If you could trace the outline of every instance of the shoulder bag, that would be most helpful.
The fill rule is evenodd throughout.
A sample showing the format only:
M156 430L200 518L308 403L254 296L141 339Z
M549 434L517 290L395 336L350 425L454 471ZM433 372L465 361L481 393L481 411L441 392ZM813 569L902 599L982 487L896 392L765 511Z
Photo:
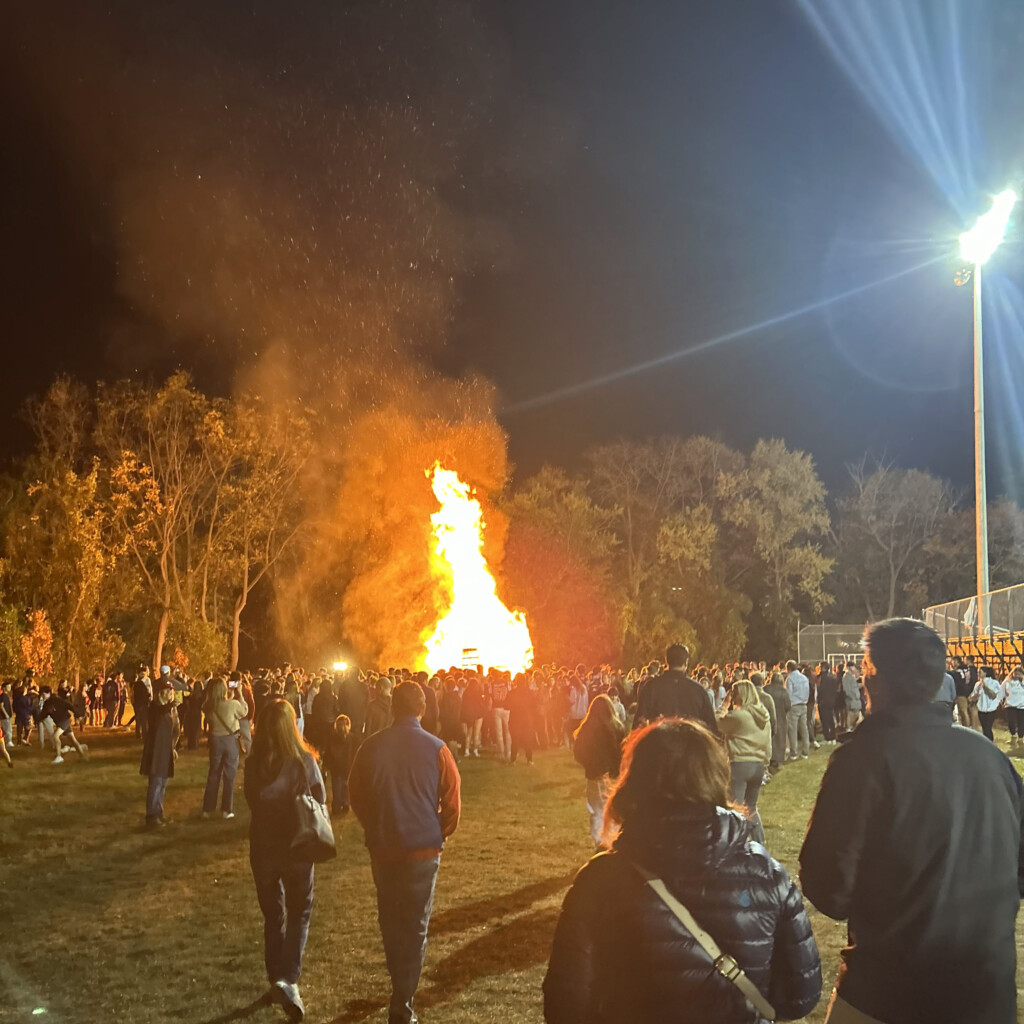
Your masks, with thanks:
M312 793L304 762L301 766L305 786L295 799L296 830L289 847L289 858L294 861L318 863L332 859L336 856L336 843L327 806L316 799Z
M722 951L711 935L702 929L689 911L668 889L663 880L653 875L634 863L633 867L644 879L710 958L716 971L733 984L761 1016L769 1021L775 1022L775 1009L761 993L734 959Z
M232 732L221 715L219 707L213 713L227 732L229 736L233 736L236 740L238 745L240 754L246 755L248 752L244 736L240 727Z

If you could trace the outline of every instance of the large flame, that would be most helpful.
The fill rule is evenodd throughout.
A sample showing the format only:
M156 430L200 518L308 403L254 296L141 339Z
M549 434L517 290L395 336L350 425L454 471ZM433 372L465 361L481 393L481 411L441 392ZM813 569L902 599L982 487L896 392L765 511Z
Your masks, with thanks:
M424 661L428 670L433 672L462 664L465 650L476 650L470 659L486 668L497 667L516 673L529 668L533 661L533 646L524 616L519 612L510 612L497 596L495 582L482 552L482 514L480 503L471 495L469 486L460 480L457 474L436 464L430 474L433 491L440 504L440 510L431 516L434 539L434 572L449 585L453 601L427 641Z

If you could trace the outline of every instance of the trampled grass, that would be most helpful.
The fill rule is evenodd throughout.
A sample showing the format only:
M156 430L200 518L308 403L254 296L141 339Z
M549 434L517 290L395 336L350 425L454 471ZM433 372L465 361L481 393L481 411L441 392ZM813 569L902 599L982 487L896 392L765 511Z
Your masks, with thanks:
M175 824L156 834L141 829L145 782L138 774L138 744L128 737L90 734L92 760L53 766L37 750L15 750L16 770L0 769L0 890L4 924L0 949L0 1020L85 1024L114 1021L189 1024L240 1021L262 1024L284 1020L280 1008L258 1003L265 990L262 961L262 924L248 867L247 813L238 785L235 821L200 820L198 814L206 770L206 750L183 752L168 791L167 810ZM424 1022L537 1024L542 1021L540 989L559 904L574 872L590 854L582 774L566 751L539 753L535 768L502 766L490 759L463 761L464 819L442 859L426 966L418 997ZM317 1024L381 1022L388 985L376 922L374 889L359 827L350 817L337 824L339 857L317 869L315 906L302 983L308 1020ZM762 807L769 847L792 870L829 748L824 748L807 761L788 766L762 793ZM829 988L846 929L812 912ZM825 1000L807 1020L823 1020Z

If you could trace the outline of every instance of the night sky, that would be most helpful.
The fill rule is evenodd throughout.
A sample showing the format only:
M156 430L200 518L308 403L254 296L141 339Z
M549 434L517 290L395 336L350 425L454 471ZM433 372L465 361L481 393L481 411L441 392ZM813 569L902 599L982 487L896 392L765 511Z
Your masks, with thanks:
M1024 15L999 2L906 3L907 10L960 13L890 40L880 26L873 66L896 109L902 98L887 83L878 52L928 96L939 136L970 125L973 151L951 143L954 168L932 166L910 137L920 106L897 128L883 117L792 0L643 3L232 4L211 0L203 4L40 4L15 16L0 47L0 101L7 116L0 144L0 312L5 336L3 454L14 455L28 442L17 409L60 370L92 379L130 374L155 377L180 364L220 391L286 327L266 323L267 295L289 291L279 317L318 308L291 342L332 350L333 293L404 267L378 298L403 310L388 344L448 375L480 372L495 381L513 460L524 473L549 460L575 467L587 446L618 437L703 432L745 449L766 435L810 451L831 486L866 449L971 484L971 290L953 287L955 236L996 190L1021 181L1023 121L1001 97L1024 95L1014 41L1024 38ZM992 490L1018 497L1024 424L1018 404L1024 262L1014 229L986 277L995 310L986 323ZM253 229L223 259L247 252L252 262L221 279L218 232L228 196ZM405 205L374 199L368 167L397 168ZM370 228L341 231L349 177ZM308 279L276 271L306 251L322 262ZM423 214L407 190L423 183L443 213ZM217 206L195 190L213 176ZM678 352L648 371L613 375ZM895 0L851 6L892 12ZM190 239L200 237L201 256L191 268ZM827 15L840 0L808 4ZM953 72L965 83L949 103Z

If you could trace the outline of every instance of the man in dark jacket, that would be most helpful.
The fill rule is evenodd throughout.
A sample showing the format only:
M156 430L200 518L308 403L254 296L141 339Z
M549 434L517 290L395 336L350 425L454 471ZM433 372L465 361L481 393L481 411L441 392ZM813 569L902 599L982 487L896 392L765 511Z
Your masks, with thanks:
M434 891L444 840L456 830L461 810L459 772L446 743L421 728L420 720L426 707L423 692L414 681L402 681L392 694L393 725L367 738L356 755L349 779L350 803L364 830L377 894L378 914L387 965L392 984L388 1024L411 1024L416 1021L413 1000L422 969Z
M870 626L865 636L864 678L871 708L867 719L834 754L825 773L800 858L803 893L829 918L849 920L849 937L827 1021L862 1020L849 1009L890 1024L924 1021L955 1021L959 1024L1014 1024L1016 1017L1015 920L1022 888L1022 782L1006 756L977 733L953 726L944 707L931 702L944 676L945 650L939 635L918 620L893 619Z
M658 676L649 678L640 692L634 722L635 729L661 718L688 718L702 723L717 735L718 731L713 708L703 687L686 674L689 658L689 650L684 644L671 644L666 651L668 671Z
M154 699L149 709L149 720L141 758L140 774L149 778L146 805L146 826L152 828L167 825L163 811L163 801L168 779L174 776L174 763L177 756L176 747L180 732L180 725L173 698L174 688L168 679L158 683Z

